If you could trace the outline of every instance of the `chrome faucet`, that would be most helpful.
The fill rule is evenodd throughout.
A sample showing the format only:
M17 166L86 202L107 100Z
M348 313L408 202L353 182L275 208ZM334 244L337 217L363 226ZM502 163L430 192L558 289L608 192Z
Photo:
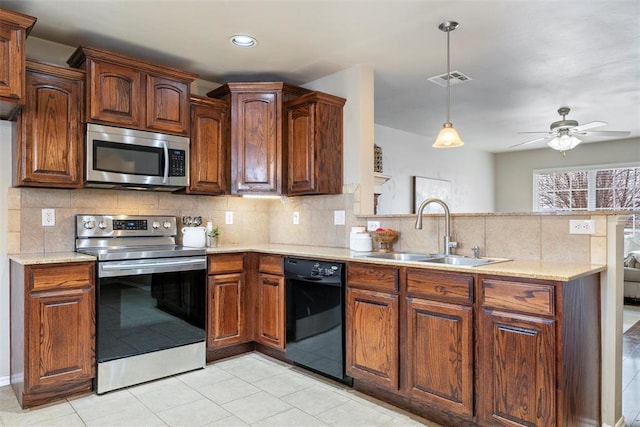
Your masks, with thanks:
M444 245L445 255L450 255L452 248L458 248L458 243L451 240L450 231L450 211L447 205L443 200L436 198L430 198L423 201L420 205L417 212L417 217L415 225L415 229L422 229L422 218L423 212L426 206L432 203L436 203L440 205L444 209L445 217L445 228Z

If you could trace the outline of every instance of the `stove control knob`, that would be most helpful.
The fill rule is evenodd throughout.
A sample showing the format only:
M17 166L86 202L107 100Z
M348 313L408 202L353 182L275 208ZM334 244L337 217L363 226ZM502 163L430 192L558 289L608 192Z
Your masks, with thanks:
M101 220L100 222L99 220L98 227L102 230L103 230L107 228L107 222L105 220Z
M164 221L163 226L165 229L169 229L171 226L171 222L169 221Z
M84 227L87 229L93 229L95 226L96 225L94 220L84 221Z
M155 220L152 224L152 228L155 230L159 228L160 227L160 223L156 221Z

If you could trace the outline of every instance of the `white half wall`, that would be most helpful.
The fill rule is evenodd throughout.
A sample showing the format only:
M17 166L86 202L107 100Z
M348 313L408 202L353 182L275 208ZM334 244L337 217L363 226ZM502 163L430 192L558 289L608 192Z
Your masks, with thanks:
M356 215L369 215L373 213L373 152L374 130L374 73L372 68L364 65L359 65L302 85L307 89L323 91L347 99L344 109L343 178L344 192L353 192L360 185L360 197L356 199L357 205L354 209Z
M383 158L383 174L392 176L382 187L382 191L378 201L378 214L405 214L412 213L412 175L450 181L451 185L451 197L447 202L452 212L461 213L494 212L494 170L493 154L473 149L469 143L463 147L452 149L437 149L432 147L433 142L426 137L375 124L375 143L382 148Z

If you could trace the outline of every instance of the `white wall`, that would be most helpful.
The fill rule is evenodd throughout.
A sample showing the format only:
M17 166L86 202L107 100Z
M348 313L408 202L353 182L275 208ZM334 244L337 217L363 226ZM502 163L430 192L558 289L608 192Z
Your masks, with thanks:
M451 197L447 202L452 212L460 213L483 212L494 212L493 154L475 150L468 142L464 147L452 149L437 149L432 147L433 142L426 137L379 125L375 125L375 143L383 149L383 174L393 176L382 187L382 192L378 202L378 214L406 214L412 212L412 175L451 181Z
M14 123L0 120L0 146L5 154L0 157L0 386L8 384L10 375L10 356L9 351L10 345L9 336L10 332L9 325L10 316L9 291L10 276L9 271L9 260L7 254L8 226L8 189L11 185L12 167L11 145L14 128Z
M560 152L548 148L495 154L495 176L496 212L532 212L533 188L532 174L534 169L557 168L590 165L601 165L640 162L640 139L635 137L630 139L595 143L585 143L567 152L564 157Z
M356 199L359 205L354 208L356 214L365 215L373 213L373 151L374 129L374 73L371 67L359 65L305 84L305 88L326 92L347 99L344 109L343 182L345 192L354 192L357 186L361 186L360 198Z

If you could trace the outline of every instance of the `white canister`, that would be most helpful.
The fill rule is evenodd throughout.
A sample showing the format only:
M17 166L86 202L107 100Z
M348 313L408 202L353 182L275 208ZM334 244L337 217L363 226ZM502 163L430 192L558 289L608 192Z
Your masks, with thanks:
M356 241L355 243L356 237L360 234L365 234L366 232L366 228L362 226L353 226L355 227L351 227L350 238L350 242L349 247L351 250L355 250L355 249Z
M372 252L372 239L370 235L366 233L355 233L351 238L352 243L351 244L351 250L362 252Z
M183 246L189 247L200 248L206 247L205 246L206 239L205 235L206 227L182 227L183 239Z

